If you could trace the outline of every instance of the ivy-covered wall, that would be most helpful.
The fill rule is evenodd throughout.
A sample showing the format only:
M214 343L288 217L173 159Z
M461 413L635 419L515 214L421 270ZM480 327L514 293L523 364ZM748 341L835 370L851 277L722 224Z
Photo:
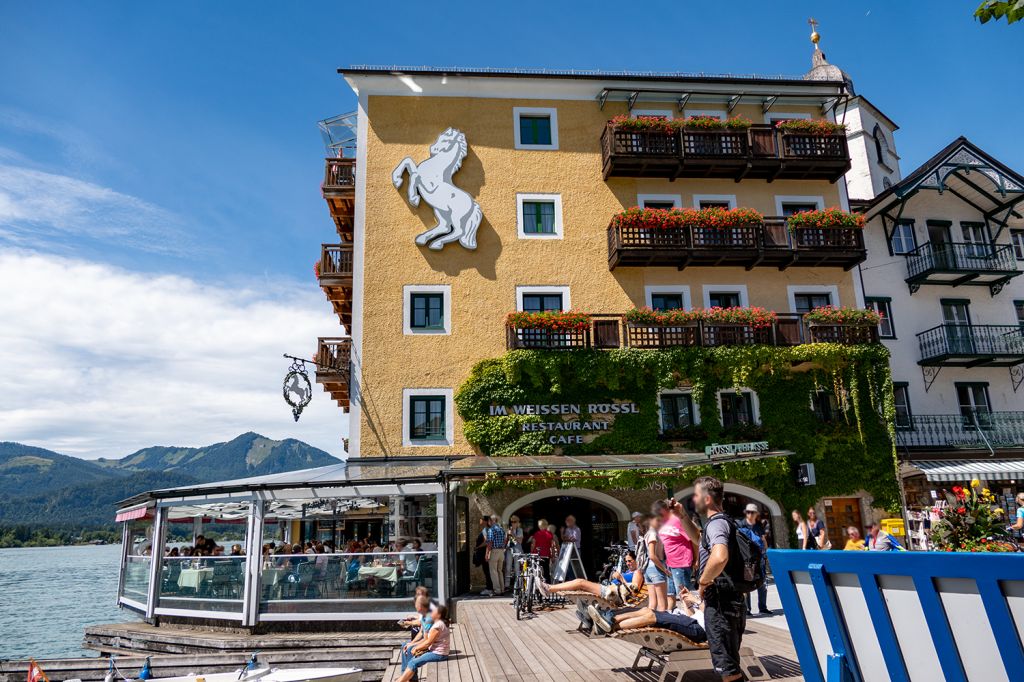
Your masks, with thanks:
M556 453L547 432L522 431L523 422L552 421L552 417L518 415L490 416L491 405L574 403L583 405L603 401L634 401L640 412L617 415L611 428L586 443L560 446L562 454L622 454L663 452L682 442L684 448L702 451L706 444L767 440L771 448L791 450L794 456L745 461L715 466L703 465L682 470L614 471L585 476L571 471L528 479L490 479L475 488L481 493L512 487L527 489L551 487L633 488L645 486L653 475L661 476L672 489L686 487L695 477L709 473L758 488L788 509L804 509L821 497L849 495L863 489L873 496L876 506L893 510L899 508L892 430L894 411L888 353L882 345L809 344L793 347L737 346L659 350L623 349L604 351L511 351L504 356L479 362L454 398L465 425L465 437L484 454L503 456ZM685 386L691 389L702 423L667 440L659 435L658 391ZM715 392L735 387L755 390L759 400L760 425L736 430L722 429ZM811 393L818 390L832 391L840 407L834 420L824 423L811 408ZM809 462L815 464L817 485L804 488L796 484L796 465Z

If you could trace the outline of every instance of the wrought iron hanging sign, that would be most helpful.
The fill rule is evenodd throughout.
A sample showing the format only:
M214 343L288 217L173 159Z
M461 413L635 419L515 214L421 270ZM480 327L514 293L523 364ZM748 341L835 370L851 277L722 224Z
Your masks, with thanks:
M283 381L283 396L285 401L292 409L292 415L297 423L303 410L309 403L312 397L312 386L305 367L305 361L297 358L292 357L293 361Z

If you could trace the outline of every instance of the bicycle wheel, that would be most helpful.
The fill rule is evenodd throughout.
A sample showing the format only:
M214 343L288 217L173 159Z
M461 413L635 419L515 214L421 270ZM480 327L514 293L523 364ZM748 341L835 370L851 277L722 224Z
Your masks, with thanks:
M534 575L528 578L525 591L526 595L526 609L529 613L533 613L533 608L535 597L536 587Z
M514 604L516 611L516 619L521 620L525 605L525 592L523 588L523 578L521 575L516 581L516 588L514 596Z

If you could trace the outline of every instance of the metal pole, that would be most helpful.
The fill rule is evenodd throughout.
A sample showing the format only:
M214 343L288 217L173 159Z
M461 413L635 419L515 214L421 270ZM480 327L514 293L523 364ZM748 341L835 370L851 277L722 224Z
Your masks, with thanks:
M259 606L262 583L261 579L262 563L262 543L265 508L264 502L260 499L255 499L251 504L247 525L246 548L246 564L244 581L243 604L243 624L247 626L255 626L258 621Z
M150 575L146 614L146 619L153 619L158 603L162 578L162 562L164 554L166 529L167 507L156 507L150 545Z
M447 569L448 563L448 533L445 509L448 494L446 485L445 490L436 494L437 534L437 574L436 578L438 594L438 598L442 603L446 602L449 593L448 586L449 577Z

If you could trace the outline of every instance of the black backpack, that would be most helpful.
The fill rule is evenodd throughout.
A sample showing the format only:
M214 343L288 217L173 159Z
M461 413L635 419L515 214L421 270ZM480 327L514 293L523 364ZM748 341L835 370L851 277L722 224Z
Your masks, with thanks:
M752 592L764 584L765 580L762 548L745 534L740 532L734 520L722 511L708 519L705 528L715 519L722 518L728 522L730 529L728 545L729 559L721 574L715 578L714 584L720 588L742 594ZM701 533L701 547L706 553L711 554L706 533Z

